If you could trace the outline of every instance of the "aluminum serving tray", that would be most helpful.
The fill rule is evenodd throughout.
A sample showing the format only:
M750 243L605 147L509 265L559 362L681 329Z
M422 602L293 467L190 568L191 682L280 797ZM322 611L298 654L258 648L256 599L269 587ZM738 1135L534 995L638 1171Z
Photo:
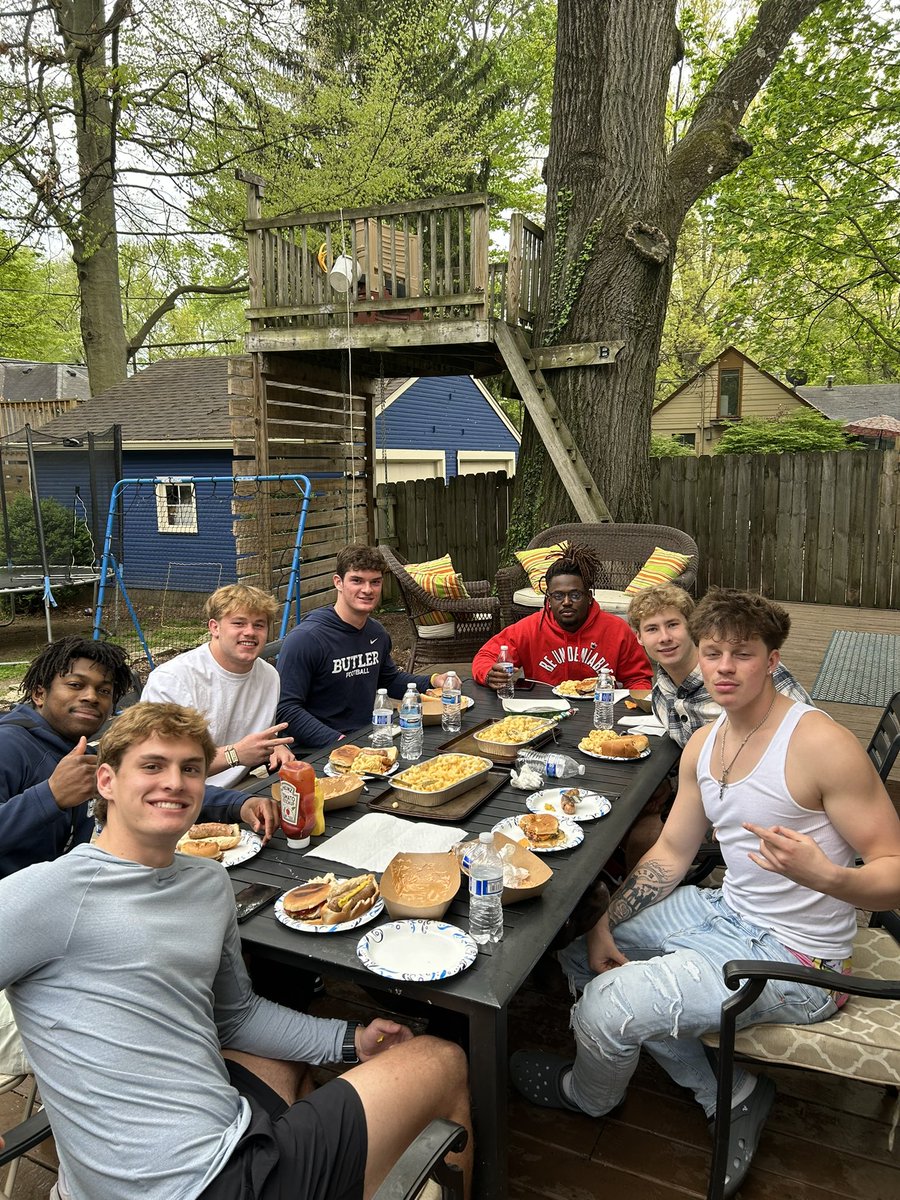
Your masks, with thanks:
M494 763L489 759L468 755L460 755L481 763L480 769L448 786L437 791L422 791L413 787L403 786L402 779L404 772L400 772L391 782L394 791L406 798L408 802L424 807L437 807L449 800L473 788L483 781L494 767ZM424 762L440 761L449 755L440 755ZM425 765L416 763L413 767Z
M494 742L489 735L500 721L495 722L483 730L476 731L473 735L474 739L484 748L487 753L515 753L518 749L528 746L537 739L556 727L558 721L536 717L532 720L540 722L540 726L528 738L515 742ZM515 716L524 716L529 714L515 714ZM502 720L510 719L507 717Z

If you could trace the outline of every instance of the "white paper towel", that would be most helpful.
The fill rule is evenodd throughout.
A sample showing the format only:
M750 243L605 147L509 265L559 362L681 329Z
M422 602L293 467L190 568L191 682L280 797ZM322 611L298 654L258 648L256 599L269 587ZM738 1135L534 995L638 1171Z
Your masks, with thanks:
M426 853L445 853L468 835L464 829L418 821L412 822L386 814L369 813L365 815L348 827L304 855L339 862L356 869L383 872L393 857L399 852Z

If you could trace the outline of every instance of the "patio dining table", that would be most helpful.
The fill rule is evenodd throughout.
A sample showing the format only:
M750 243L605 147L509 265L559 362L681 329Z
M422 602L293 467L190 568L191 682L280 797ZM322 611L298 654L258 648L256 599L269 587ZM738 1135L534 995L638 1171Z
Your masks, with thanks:
M271 905L240 926L244 946L256 955L384 991L461 1015L467 1022L475 1146L474 1196L482 1200L502 1200L507 1194L507 1012L511 1001L653 793L677 760L680 748L666 736L651 738L651 756L641 760L600 761L578 752L577 743L592 726L593 704L574 699L575 714L559 723L555 748L585 764L585 775L561 782L617 796L607 817L582 824L585 839L579 846L545 857L554 874L541 896L504 908L504 940L481 948L472 967L451 978L427 982L387 979L366 969L355 953L360 936L373 926L327 936L300 933L278 922ZM288 848L280 831L257 856L229 870L236 891L252 882L277 884L286 890L329 869L342 876L355 873L343 865ZM467 818L454 822L473 839L505 818L526 812L525 793L505 783ZM503 713L495 692L465 682L462 690L476 702L463 716L463 730ZM327 813L325 838L312 839L311 850L370 810L366 802L378 798L389 784L377 783L357 806ZM468 926L468 900L462 888L443 919L465 930ZM438 726L425 727L423 758L432 757L450 736ZM328 749L304 756L322 773ZM350 739L362 743L370 733L367 728ZM530 698L550 693L548 688L538 688ZM627 714L619 703L616 718ZM379 921L389 920L386 910Z

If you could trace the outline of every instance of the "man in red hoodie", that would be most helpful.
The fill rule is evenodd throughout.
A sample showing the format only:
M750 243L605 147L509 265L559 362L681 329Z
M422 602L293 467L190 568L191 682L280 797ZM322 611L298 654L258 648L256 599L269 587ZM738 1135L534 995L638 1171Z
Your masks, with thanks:
M628 625L621 618L604 612L591 596L600 574L600 563L593 551L585 545L574 545L567 548L563 557L551 564L544 578L545 603L543 609L503 629L483 646L475 656L472 669L475 682L500 690L508 676L497 664L501 645L507 645L512 662L524 671L526 677L555 686L567 680L584 679L597 676L602 667L609 667L621 687L646 689L651 686L652 669L645 653Z

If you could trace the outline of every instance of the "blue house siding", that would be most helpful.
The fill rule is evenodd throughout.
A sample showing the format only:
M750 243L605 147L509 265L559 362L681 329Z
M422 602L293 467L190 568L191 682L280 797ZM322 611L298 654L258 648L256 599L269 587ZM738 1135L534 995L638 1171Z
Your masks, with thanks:
M126 488L122 495L124 518L124 576L127 587L206 592L236 580L236 556L232 526L231 491L228 485L196 484L197 533L162 533L158 531L156 493L152 484ZM207 451L173 450L123 451L123 469L125 478L151 478L159 476L231 476L233 459L227 450Z
M458 450L519 452L518 442L469 376L419 378L376 418L376 457L382 449L432 449L445 451L447 479L458 474Z

